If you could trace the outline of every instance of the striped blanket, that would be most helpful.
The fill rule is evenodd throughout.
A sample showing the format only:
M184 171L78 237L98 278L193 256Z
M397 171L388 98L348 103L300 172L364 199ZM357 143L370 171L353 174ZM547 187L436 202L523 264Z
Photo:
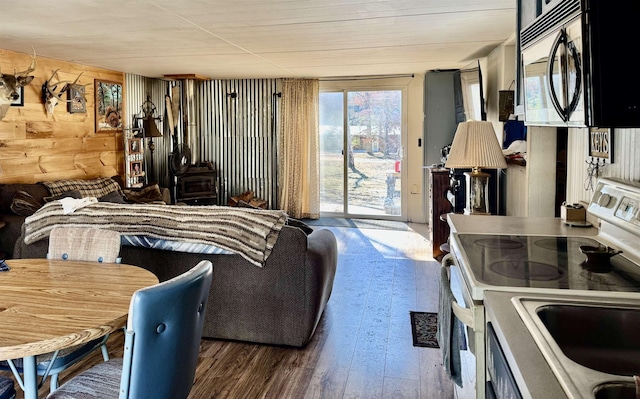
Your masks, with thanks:
M213 206L186 206L155 204L126 204L102 202L95 203L76 210L69 214L64 214L61 201L54 201L46 204L32 215L26 218L23 228L24 242L29 245L48 236L54 226L83 227L96 227L118 231L124 235L137 235L180 242L187 242L211 245L239 254L254 265L262 267L270 254L287 217L285 211Z

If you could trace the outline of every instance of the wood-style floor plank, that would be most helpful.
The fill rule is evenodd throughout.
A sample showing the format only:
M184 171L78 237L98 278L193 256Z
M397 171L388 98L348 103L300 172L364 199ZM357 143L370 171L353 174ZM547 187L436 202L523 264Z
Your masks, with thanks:
M338 238L339 262L332 296L311 342L304 349L203 339L196 377L189 399L230 398L292 398L342 399L347 398L374 399L378 398L453 399L453 387L442 369L440 349L413 347L409 314L411 310L437 312L440 266L431 256L431 247L427 239L427 225L410 224L407 230L339 228L329 227ZM102 360L100 354L96 353L60 377L62 383L80 370ZM109 339L111 357L122 356L122 333L117 333ZM46 398L48 383L40 391L39 398ZM23 399L20 390L17 399Z

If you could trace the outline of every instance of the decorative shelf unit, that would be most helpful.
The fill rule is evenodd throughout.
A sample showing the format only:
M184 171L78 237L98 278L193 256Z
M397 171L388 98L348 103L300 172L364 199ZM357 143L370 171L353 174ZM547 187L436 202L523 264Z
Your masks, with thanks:
M126 128L124 131L124 149L125 171L125 185L128 187L142 187L146 182L146 178L144 154L144 132L142 128Z

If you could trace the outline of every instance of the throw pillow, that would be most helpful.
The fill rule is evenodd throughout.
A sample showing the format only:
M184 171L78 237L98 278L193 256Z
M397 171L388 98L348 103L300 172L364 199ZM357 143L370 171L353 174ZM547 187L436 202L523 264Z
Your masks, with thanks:
M118 192L114 191L98 199L99 202L124 203L126 203L123 196Z
M125 197L128 202L137 203L148 203L163 200L161 190L157 184L152 184L141 188L131 189L123 189Z
M82 180L70 179L47 182L42 182L49 190L50 194L54 196L73 190L79 190L83 197L91 197L100 198L114 191L120 191L121 189L119 184L111 178L106 178L102 177L89 180Z
M313 229L303 222L297 219L289 217L288 216L285 224L293 227L297 227L299 228L307 235L311 234L313 231Z
M10 207L11 211L18 215L23 216L29 216L35 213L38 209L44 205L44 204L25 191L16 191L16 193L14 196Z
M82 194L77 190L70 190L70 191L54 196L48 196L43 198L44 202L46 203L62 199L63 198L69 197L71 198L78 199L82 198Z

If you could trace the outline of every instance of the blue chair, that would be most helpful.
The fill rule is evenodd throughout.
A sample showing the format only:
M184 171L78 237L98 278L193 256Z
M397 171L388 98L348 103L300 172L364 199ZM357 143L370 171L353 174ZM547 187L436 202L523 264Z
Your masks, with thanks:
M14 385L14 381L10 378L4 376L0 376L0 399L14 399L16 394L15 386Z
M120 249L120 232L94 228L60 227L54 227L50 233L48 253L47 258L52 259L86 261L104 263L120 263L119 253ZM57 389L59 384L58 379L59 373L69 368L98 349L102 351L104 361L110 360L106 344L109 334L103 337L86 343L43 355L37 356L37 374L42 377L38 387L43 385L46 379L50 376L50 391ZM12 370L20 386L23 387L23 382L20 375L23 374L22 359L16 359L8 361L0 361L0 370Z
M187 399L194 381L206 308L213 274L211 262L204 260L190 270L170 280L136 291L132 297L125 335L124 354L123 358L110 360L99 364L77 375L49 394L46 399L140 399L144 398L165 399Z

